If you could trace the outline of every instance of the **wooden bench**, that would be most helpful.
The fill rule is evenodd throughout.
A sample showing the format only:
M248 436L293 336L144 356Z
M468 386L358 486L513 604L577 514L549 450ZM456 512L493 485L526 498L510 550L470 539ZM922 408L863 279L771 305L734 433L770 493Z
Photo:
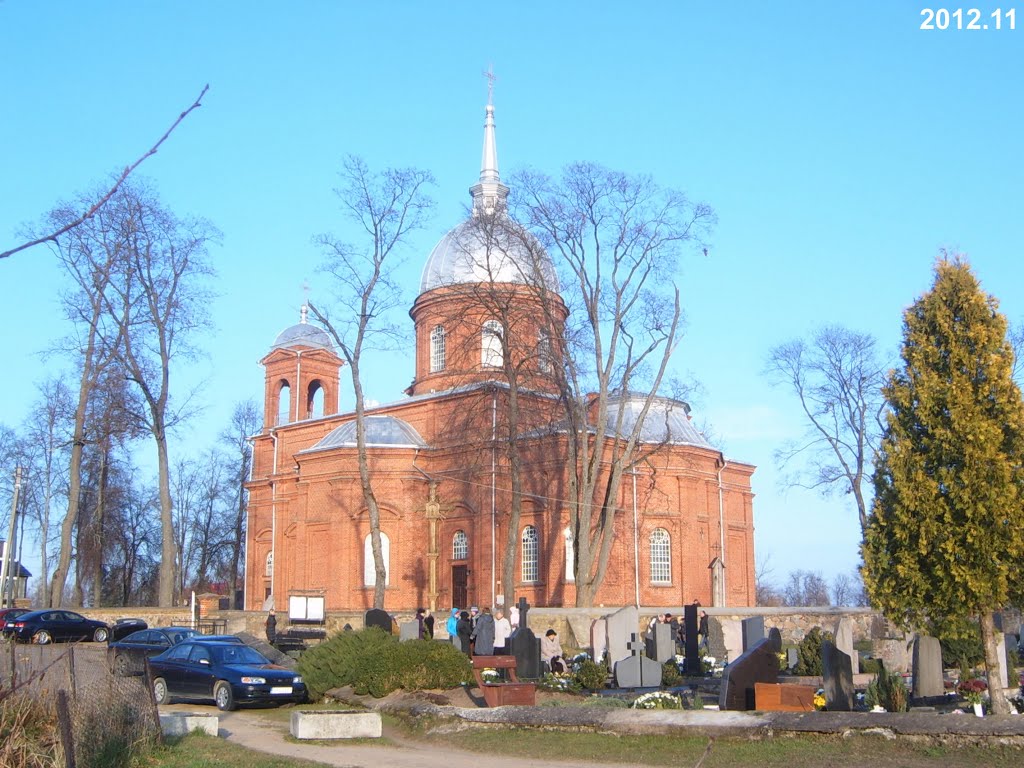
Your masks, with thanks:
M790 684L755 683L755 708L759 711L782 711L799 712L814 711L815 707L813 702L816 690L813 686Z
M518 681L516 674L516 661L513 655L493 655L491 656L473 656L472 661L474 677L488 707L495 707L505 705L536 705L536 684ZM506 682L485 682L482 675L484 669L507 670L510 680Z

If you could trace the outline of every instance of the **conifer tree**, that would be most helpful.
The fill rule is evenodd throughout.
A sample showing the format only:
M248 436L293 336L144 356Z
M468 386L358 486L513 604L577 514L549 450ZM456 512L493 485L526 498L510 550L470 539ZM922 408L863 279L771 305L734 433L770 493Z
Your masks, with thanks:
M999 682L994 612L1008 605L1019 604L1022 588L1019 570L1024 559L1024 402L1012 377L1013 351L1007 340L1007 324L994 297L985 294L962 256L942 254L936 265L934 286L905 312L902 365L892 372L883 391L891 410L875 472L875 500L863 543L864 579L872 603L901 626L928 626L949 636L959 635L973 622L980 623L993 710L1000 714L1009 710Z

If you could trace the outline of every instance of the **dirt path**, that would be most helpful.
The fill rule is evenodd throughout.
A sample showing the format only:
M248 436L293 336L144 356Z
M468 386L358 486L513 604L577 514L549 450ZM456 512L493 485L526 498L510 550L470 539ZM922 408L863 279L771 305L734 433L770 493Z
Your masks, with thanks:
M488 768L590 768L591 763L583 762L548 761L513 755L507 757L456 750L446 750L423 746L386 730L385 735L393 745L356 745L340 741L337 745L307 744L286 740L289 728L286 724L263 717L258 712L242 711L220 714L220 732L227 740L252 749L281 756L316 761L327 765L348 768L480 768L484 765ZM514 751L514 745L510 736L510 753Z

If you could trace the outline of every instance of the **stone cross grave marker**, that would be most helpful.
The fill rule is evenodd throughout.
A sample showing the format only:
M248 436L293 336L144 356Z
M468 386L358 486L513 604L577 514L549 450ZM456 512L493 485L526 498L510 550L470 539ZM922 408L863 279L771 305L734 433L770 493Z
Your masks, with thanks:
M627 644L631 656L616 663L614 669L617 686L621 688L632 688L656 686L660 686L662 677L661 664L645 655L645 642L634 632Z

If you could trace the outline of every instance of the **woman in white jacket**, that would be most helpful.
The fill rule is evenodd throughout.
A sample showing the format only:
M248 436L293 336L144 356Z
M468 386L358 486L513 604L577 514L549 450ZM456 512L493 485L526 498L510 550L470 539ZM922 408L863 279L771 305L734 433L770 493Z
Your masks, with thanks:
M499 609L495 613L494 646L494 655L501 655L507 653L507 640L512 632L512 627L509 619L505 618L503 610Z

